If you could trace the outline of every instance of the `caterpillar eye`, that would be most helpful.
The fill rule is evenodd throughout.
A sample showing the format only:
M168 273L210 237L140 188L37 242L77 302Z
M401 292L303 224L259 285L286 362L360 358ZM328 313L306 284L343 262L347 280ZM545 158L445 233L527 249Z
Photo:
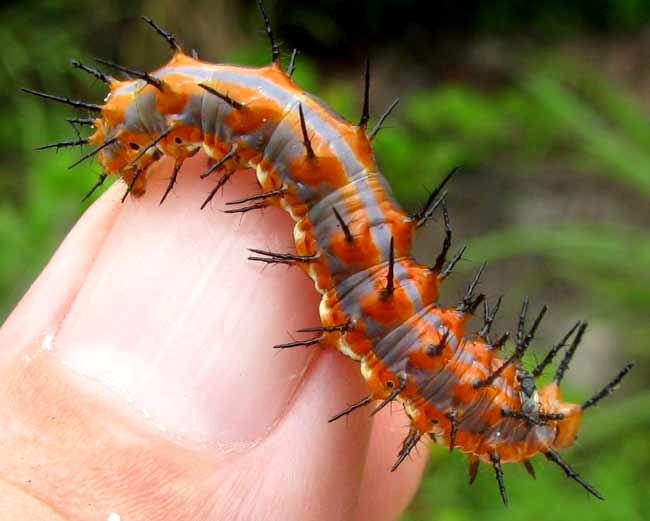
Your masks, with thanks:
M132 150L139 150L140 146L137 143L131 142L130 141L129 146Z

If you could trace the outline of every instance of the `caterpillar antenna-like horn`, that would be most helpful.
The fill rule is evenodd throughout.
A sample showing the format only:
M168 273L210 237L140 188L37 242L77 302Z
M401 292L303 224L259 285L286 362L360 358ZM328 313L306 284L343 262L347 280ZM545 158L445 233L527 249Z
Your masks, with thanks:
M210 192L208 196L201 205L200 209L203 210L221 188L225 185L235 172L236 171L231 171L223 174L215 186ZM240 213L244 213L251 210L266 207L266 202L259 202L252 205L246 207L242 209L238 209ZM227 210L226 213L230 213Z
M505 487L503 471L498 453L491 453L490 458L495 472L495 476L498 484L499 492L503 502L507 506L508 504L508 499L507 492Z
M556 371L553 379L556 384L560 384L566 371L569 367L570 362L581 341L588 324L583 322L579 327L577 332L571 345L567 350Z
M102 186L108 176L107 174L103 173L101 174L100 174L97 181L93 187L90 190L83 198L81 202L85 202L86 200L90 198L97 189Z
M534 479L536 479L536 474L533 466L530 460L526 459L522 462L523 464L525 469L530 476Z
M274 38L269 18L266 11L262 0L257 0L258 7L262 16L264 23L266 32L268 37L271 44L272 54L272 62L280 66L281 62L280 49Z
M397 471L396 470L417 444L421 437L421 435L417 429L411 429L406 437L403 441L402 447L399 453L396 461L391 468L391 472Z
M45 145L34 148L39 151L54 148L58 150L61 148L64 148L76 146L79 146L90 143L87 138L77 140L69 141L64 141Z
M173 130L173 128L169 127L148 143L148 144L141 148L137 155L129 162L129 166L135 165L148 151L153 148Z
M252 211L265 208L268 206L266 202L259 202L248 206L233 209L223 210L224 213L233 214L239 213L243 214Z
M538 378L543 372L546 367L551 363L553 359L561 349L565 346L569 339L581 324L581 322L577 321L561 340L561 341L554 345L551 350L547 353L542 361L535 367L531 373L533 377Z
M577 482L590 493L600 500L604 500L605 499L596 488L591 485L584 480L569 464L562 460L558 453L551 449L544 453L545 457L550 461L556 464L565 472L566 476L576 481Z
M506 331L501 336L497 341L488 346L491 350L498 350L502 348L510 337L510 333Z
M200 175L202 179L207 177L220 167L225 164L225 162L232 158L236 155L237 149L237 145L233 144L229 150L217 161L212 165L211 165L207 171Z
M100 152L100 151L117 142L117 138L113 138L104 142L93 150L86 154L70 165L69 164L68 169L72 169L84 161L94 156Z
M445 201L445 194L443 194L440 199L440 203L442 210L445 234L441 251L437 257L434 266L430 269L439 274L443 266L446 261L446 257L451 246L452 232L448 210Z
M71 124L76 125L74 124L89 126L94 126L97 119L93 118L66 118L66 121Z
M359 401L351 405L345 409L333 416L328 420L328 423L331 423L342 417L347 415L357 409L365 406L372 402L372 398L368 395Z
M295 330L302 333L311 332L317 332L321 333L326 332L342 332L346 331L350 328L351 324L350 322L346 322L346 323L329 326L323 326L309 327Z
M143 15L142 19L149 25L161 36L165 39L170 46L173 51L178 52L183 52L182 48L172 33L167 31L164 29L150 18Z
M301 341L296 341L282 344L274 345L273 348L276 349L285 349L289 348L305 346L309 346L320 343L325 337L319 336L313 338Z
M410 217L416 222L416 227L420 227L426 223L431 217L437 205L435 203L438 196L447 183L458 170L458 167L454 167L430 194L425 204L420 211Z
M225 205L237 205L252 201L268 199L268 198L282 196L286 191L285 187L280 187L280 188L273 190L238 199L226 202Z
M476 457L470 457L468 472L469 476L469 483L470 485L474 483L476 479L478 472L480 461L480 459Z
M126 67L101 58L95 58L95 61L119 71L129 76L142 80L160 90L163 91L164 82L160 79L153 76L148 73L135 70Z
M348 225L343 219L338 211L334 205L332 209L337 220L344 234L346 242L350 243L354 241L354 238Z
M233 99L228 95L220 92L214 88L210 86L203 83L199 83L198 86L214 96L216 96L228 104L232 107L238 110L245 108L244 104Z
M49 94L37 91L27 88L21 88L22 91L48 100L55 101L60 103L67 104L76 108L86 109L95 112L101 112L103 106L96 104L94 104L77 100L73 100L69 98Z
M470 310L475 305L473 295L482 274L486 266L486 263L482 263L470 284L468 286L466 293L461 302L457 307L457 310L462 313Z
M394 271L395 258L394 245L394 239L391 237L390 241L389 252L388 269L386 286L382 292L381 298L385 299L389 297L393 294L395 288Z
M74 59L70 61L72 66L81 70L93 76L108 85L112 84L116 80L111 76L106 74L96 69L90 67L83 64L77 60Z
M299 51L295 47L292 51L287 69L287 75L291 78L295 70L296 64L296 58Z
M123 203L127 200L126 199L133 189L137 180L142 173L142 170L138 169L135 169L135 171L132 176L132 177L127 186L127 188L121 199L122 204Z
M478 336L484 338L488 335L501 304L502 300L502 296L499 296L492 310L490 310L487 301L485 301L484 318L484 323L482 327L478 332Z
M464 245L458 251L440 274L438 277L439 280L443 280L450 275L455 267L462 257L468 247Z
M299 112L301 129L303 137L303 143L305 147L306 151L307 159L311 160L315 159L315 156L307 129L303 110L301 102L298 104Z
M597 393L589 399L582 403L581 405L582 411L593 406L613 392L615 388L634 366L634 363L627 363L618 374Z
M159 205L162 205L170 192L173 188L176 182L179 171L183 163L182 161L177 161L174 165L173 171L167 186L163 195L160 201L159 200Z
M485 379L474 384L475 388L485 387L492 384L505 370L508 367L514 363L521 360L525 352L528 348L542 319L547 311L547 307L543 305L531 328L527 334L523 333L528 306L528 300L527 296L524 300L519 318L516 340L515 352L500 366L495 370Z
M398 104L400 100L399 96L392 102L380 117L377 122L373 129L368 133L368 138L371 142L377 134L382 128L383 124Z
M446 416L450 423L449 449L451 453L455 447L456 443L456 436L458 428L457 413L456 411L451 411L446 414Z
M449 330L446 330L440 339L437 344L432 344L428 345L425 349L425 353L429 356L433 357L435 356L439 356L445 348L448 338L450 334Z
M359 127L365 128L368 122L370 116L369 109L369 99L370 77L370 60L368 56L365 63L364 86L364 96L363 101L362 114L360 120L358 124Z

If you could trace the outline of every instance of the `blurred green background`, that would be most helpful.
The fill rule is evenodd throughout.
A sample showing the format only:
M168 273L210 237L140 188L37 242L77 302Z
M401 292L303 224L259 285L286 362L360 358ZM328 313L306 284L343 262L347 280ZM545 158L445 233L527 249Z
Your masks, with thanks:
M416 208L453 165L462 169L450 186L448 199L456 245L469 244L466 260L443 292L443 304L454 304L480 261L489 260L481 289L493 300L501 293L505 299L497 330L511 329L523 295L529 295L535 306L550 305L530 362L580 318L591 323L567 380L567 395L579 401L592 394L630 358L638 364L620 391L587 416L577 446L564 453L567 460L608 498L604 503L594 499L550 464L538 459L536 483L520 467L505 467L511 506L501 506L491 468L483 468L475 485L469 488L464 456L434 447L426 476L404 520L465 520L648 519L650 508L646 478L649 474L650 248L650 3L642 0L469 2L438 5L414 1L266 0L276 35L282 43L285 61L294 46L300 50L295 78L305 89L320 96L348 118L356 121L360 114L363 59L369 50L372 58L371 111L376 118L397 95L402 101L375 142L379 165L405 207ZM70 69L69 59L100 56L136 68L150 69L166 61L169 50L139 18L142 13L156 19L207 60L259 65L269 62L268 44L253 1L122 1L95 3L69 1L5 2L0 9L0 97L4 113L0 123L0 319L6 316L87 205L79 203L100 172L98 164L66 170L79 151L33 152L35 146L76 136L65 120L74 111L18 93L21 85L99 102L105 93L102 85ZM418 235L416 255L424 263L437 253L442 238L439 218Z

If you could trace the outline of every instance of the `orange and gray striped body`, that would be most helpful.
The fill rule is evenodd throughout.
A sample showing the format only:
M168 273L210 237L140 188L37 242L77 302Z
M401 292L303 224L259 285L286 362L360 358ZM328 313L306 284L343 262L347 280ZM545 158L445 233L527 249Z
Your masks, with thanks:
M399 396L417 431L449 445L453 412L456 422L455 447L486 460L496 452L502 461L519 461L553 446L559 422L530 426L524 419L502 417L502 409L520 410L521 397L513 366L489 386L474 387L501 363L483 339L462 339L468 314L437 308L438 274L409 257L415 222L394 201L387 183L378 171L364 128L348 123L318 100L302 91L278 66L251 68L205 63L179 53L166 65L151 74L164 82L161 90L140 80L116 83L105 105L95 144L117 136L119 142L101 152L100 159L108 171L116 160L120 166L115 171L129 180L134 168L146 169L161 153L182 160L200 148L217 161L234 146L237 152L223 165L230 169L254 167L263 192L282 191L265 201L285 208L296 221L294 235L297 255L311 259L297 263L310 275L322 297L320 315L325 328L343 324L347 327L325 332L321 343L332 345L360 362L373 399L384 399L391 394L402 374L408 379ZM125 172L123 167L153 138L170 129L169 134ZM385 292L391 243L394 249L394 291L388 296ZM313 155L306 154L298 106L302 109ZM201 88L200 83L224 94L242 106L237 107ZM426 347L438 343L445 336L445 347L438 353L426 355ZM333 208L349 229L351 239L345 235Z

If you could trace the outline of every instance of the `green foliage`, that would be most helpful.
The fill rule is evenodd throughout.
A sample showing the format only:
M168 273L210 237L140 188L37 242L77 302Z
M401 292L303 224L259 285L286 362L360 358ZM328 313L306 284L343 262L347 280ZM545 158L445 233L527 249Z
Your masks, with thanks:
M580 287L593 303L593 313L602 318L617 324L627 324L620 333L625 340L625 351L647 361L650 354L647 350L647 338L643 331L647 326L644 320L650 310L650 236L646 231L603 224L592 226L568 223L557 227L542 228L532 233L530 229L513 229L487 234L470 243L470 247L480 258L490 261L528 254L542 255L551 260L551 266L558 276L571 280Z
M17 8L6 13L5 19L12 21L0 28L0 44L4 50L0 62L0 98L3 102L3 117L0 121L0 249L0 317L4 317L42 268L67 230L85 208L80 203L83 195L92 184L92 180L83 169L68 172L66 167L78 157L79 150L65 151L44 155L33 151L34 146L62 140L66 136L75 137L71 127L66 124L64 118L70 116L70 112L53 104L46 104L36 98L18 92L18 86L28 85L60 92L70 92L74 80L61 69L67 63L51 59L52 48L67 56L79 55L72 34L64 32L55 26L38 27L39 31L26 29L31 23L29 12Z

